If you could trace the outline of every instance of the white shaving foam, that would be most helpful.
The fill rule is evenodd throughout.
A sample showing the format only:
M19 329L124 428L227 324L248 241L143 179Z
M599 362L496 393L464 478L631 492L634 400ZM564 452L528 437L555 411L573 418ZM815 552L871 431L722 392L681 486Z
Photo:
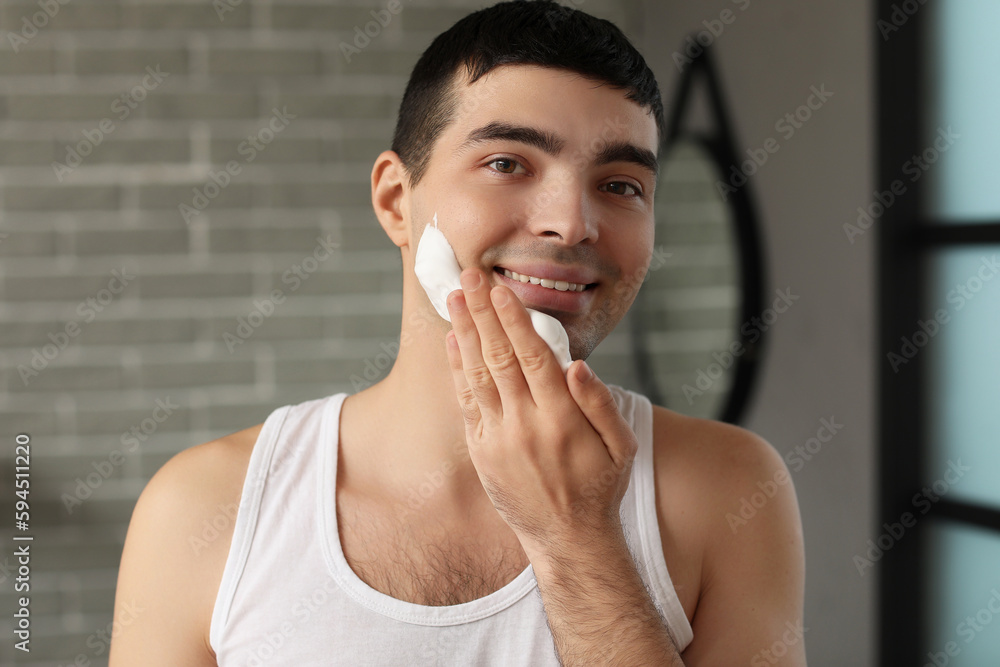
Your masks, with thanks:
M451 245L438 227L437 212L433 218L433 225L426 225L419 241L415 258L414 271L420 283L438 314L447 321L451 321L446 302L447 297L453 290L461 289L460 278L461 270ZM563 371L567 370L572 361L569 350L568 336L562 324L554 317L532 309L526 309L531 319L534 329L553 351Z

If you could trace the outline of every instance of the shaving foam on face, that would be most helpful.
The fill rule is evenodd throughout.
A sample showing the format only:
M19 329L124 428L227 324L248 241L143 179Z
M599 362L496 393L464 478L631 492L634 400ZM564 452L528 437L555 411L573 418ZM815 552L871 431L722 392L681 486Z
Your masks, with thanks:
M425 225L415 256L414 271L420 283L438 314L447 321L451 321L446 302L447 296L454 290L461 289L460 278L461 270L451 245L438 227L437 212L433 218L434 225ZM563 325L555 318L536 310L526 309L530 317L534 329L553 351L563 371L567 370L572 361L570 355L568 337Z

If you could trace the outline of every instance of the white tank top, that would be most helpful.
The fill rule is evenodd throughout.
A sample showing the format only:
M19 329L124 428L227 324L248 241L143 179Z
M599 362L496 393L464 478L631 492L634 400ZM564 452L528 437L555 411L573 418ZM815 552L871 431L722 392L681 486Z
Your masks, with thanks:
M504 587L482 598L450 606L426 606L396 599L368 586L347 564L340 544L335 503L335 489L340 411L347 394L343 393L277 409L266 419L251 455L234 528L234 534L211 619L210 642L220 667L339 665L352 666L559 666L558 660L531 565ZM620 410L636 432L639 445L620 510L626 538L642 578L682 651L694 635L677 597L664 560L657 521L652 463L652 409L647 397L610 384Z

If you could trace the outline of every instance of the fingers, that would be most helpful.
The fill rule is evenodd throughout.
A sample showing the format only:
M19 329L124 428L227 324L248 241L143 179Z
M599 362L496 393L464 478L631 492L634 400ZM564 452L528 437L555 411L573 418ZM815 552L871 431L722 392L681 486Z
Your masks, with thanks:
M570 393L592 426L606 446L616 468L630 464L634 458L638 447L636 436L622 415L609 388L595 376L583 360L577 360L568 368L567 379Z
M518 364L521 376L536 405L543 405L564 395L566 380L557 360L548 345L535 330L528 312L508 287L502 285L493 288L491 296L506 338L510 343Z
M465 380L483 418L495 423L502 420L503 410L498 389L483 356L481 338L469 307L465 291L454 290L448 297L446 301L451 318L453 331L458 344L460 355L460 363Z
M515 399L521 402L528 389L512 345L499 320L491 298L489 284L479 269L468 269L462 273L463 292L465 308L463 312L456 312L458 320L453 316L453 327L458 338L467 377L476 395L480 396L479 384L487 400L494 401L494 395L499 403L496 409L502 413L503 406ZM462 345L464 338L469 350Z
M481 426L481 416L476 398L466 379L456 335L452 330L446 334L446 343L447 353L458 400L463 415L467 433L479 433Z

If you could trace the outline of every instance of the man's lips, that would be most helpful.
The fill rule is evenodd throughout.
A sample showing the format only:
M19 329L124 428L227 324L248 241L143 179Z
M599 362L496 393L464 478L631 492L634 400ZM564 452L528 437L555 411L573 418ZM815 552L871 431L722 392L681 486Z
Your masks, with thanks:
M523 275L554 281L563 281L588 286L598 282L597 276L591 269L584 267L564 267L559 265L539 263L515 263L498 265L493 269L502 273L504 269Z
M559 290L548 287L544 287L540 284L525 283L515 280L504 275L501 267L497 267L493 270L498 283L509 287L526 307L544 312L553 311L576 314L585 311L593 300L594 290L594 284L589 284L584 291Z

